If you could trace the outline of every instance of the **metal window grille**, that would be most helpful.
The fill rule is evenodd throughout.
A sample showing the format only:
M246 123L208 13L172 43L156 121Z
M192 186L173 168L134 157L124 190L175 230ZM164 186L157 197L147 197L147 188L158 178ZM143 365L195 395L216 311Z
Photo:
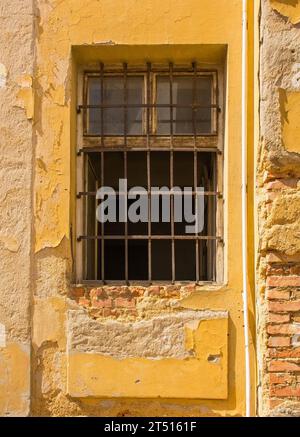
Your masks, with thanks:
M196 62L187 68L177 67L172 64L157 68L149 63L144 68L132 69L123 63L122 69L108 69L101 63L98 71L84 73L83 86L83 104L78 106L78 112L82 118L82 140L78 152L81 163L80 188L76 197L81 203L81 225L77 240L82 257L82 282L101 283L137 283L201 281L216 281L217 246L223 242L221 236L217 234L217 204L223 193L218 191L217 174L217 157L221 152L216 146L219 126L218 81L217 71L205 71L197 68ZM116 180L126 178L129 184L143 186L147 191L148 212L151 211L151 186L165 185L171 187L178 185L192 186L193 203L196 201L196 187L204 186L205 226L201 233L186 234L183 229L186 223L179 224L174 221L174 204L176 193L170 196L170 223L152 223L150 212L147 224L135 223L98 223L96 219L96 191L107 184L116 188ZM111 80L112 93L107 93L106 84ZM164 91L159 97L159 86ZM123 194L116 191L117 198ZM205 86L202 96L200 88ZM91 98L91 87L95 92ZM139 94L135 88L139 85Z

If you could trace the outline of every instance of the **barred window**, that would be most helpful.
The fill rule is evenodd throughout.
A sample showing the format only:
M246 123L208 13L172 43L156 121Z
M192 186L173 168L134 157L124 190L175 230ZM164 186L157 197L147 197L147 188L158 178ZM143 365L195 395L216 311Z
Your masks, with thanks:
M222 158L222 143L219 95L218 70L203 70L194 63L190 66L162 65L148 65L131 67L124 63L121 67L100 65L98 70L83 72L82 90L80 94L78 139L77 194L77 277L80 282L97 283L112 283L195 282L212 282L217 280L217 263L222 245L220 207L222 199L220 174ZM114 194L113 220L100 221L97 212L109 195L98 195L104 187L110 187ZM192 223L190 216L196 220L197 207L202 204L202 226L191 232L186 232ZM142 210L147 212L147 220L140 220ZM187 218L185 200L189 205L191 214ZM154 202L159 213L154 213ZM126 208L126 221L123 216ZM134 219L129 220L130 212Z

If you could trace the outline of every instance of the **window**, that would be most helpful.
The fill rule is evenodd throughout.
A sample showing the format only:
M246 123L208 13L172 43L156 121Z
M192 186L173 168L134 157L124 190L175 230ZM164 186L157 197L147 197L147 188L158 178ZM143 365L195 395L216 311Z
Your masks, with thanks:
M219 127L218 70L200 70L195 63L186 67L170 65L158 66L149 64L132 68L124 64L121 68L100 66L98 71L83 72L82 102L79 106L77 200L77 275L79 281L110 283L207 281L212 282L217 280L217 262L222 244L219 216L221 194L219 190L220 183L221 131ZM100 220L97 214L109 197L107 193L99 197L99 193L105 186L114 192L113 220ZM201 229L194 226L194 231L187 232L201 202L202 222ZM142 211L147 213L146 219L141 221ZM120 220L125 210L126 220ZM185 214L188 203L190 215Z

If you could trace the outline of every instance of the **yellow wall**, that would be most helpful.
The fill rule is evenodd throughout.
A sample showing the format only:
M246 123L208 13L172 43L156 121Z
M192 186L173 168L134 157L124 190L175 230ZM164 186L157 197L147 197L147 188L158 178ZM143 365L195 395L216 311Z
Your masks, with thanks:
M81 62L95 61L99 55L105 63L112 52L121 61L134 62L143 58L146 45L158 59L177 61L197 56L201 62L210 62L220 56L222 47L227 46L226 72L226 103L224 171L225 274L226 282L222 287L201 288L181 301L182 308L193 309L229 310L228 341L228 398L224 400L196 400L174 401L183 411L186 406L196 406L200 414L241 415L245 414L245 379L242 299L241 202L241 130L242 0L167 0L163 2L156 0L91 0L83 2L79 0L49 1L39 1L39 18L38 22L36 72L33 82L35 94L34 122L36 132L34 217L36 264L39 279L38 290L47 289L47 282L60 281L60 272L53 268L51 279L43 276L43 258L61 255L62 245L70 239L71 218L74 214L74 175L72 169L75 163L76 95L76 70ZM250 82L249 91L249 118L253 115L252 87L255 67L252 50L249 59ZM249 167L250 171L249 182L253 188L253 159L250 151ZM45 311L45 305L39 300L35 321L41 323L38 310ZM251 304L251 318L252 342L254 338L253 298ZM250 267L250 292L253 285L253 263ZM173 384L181 384L174 372ZM60 305L54 311L65 311L64 306ZM248 143L252 147L253 139L250 134ZM249 214L251 218L253 211L251 200ZM67 249L62 258L71 256ZM196 51L193 46L204 46ZM251 228L249 241L253 240ZM253 20L251 1L250 16ZM139 359L133 365L139 367ZM64 406L61 411L56 414L64 414ZM253 26L249 26L250 32L254 31ZM248 221L253 228L253 219ZM65 331L61 330L61 336L65 336ZM43 341L39 333L39 344ZM253 378L253 392L255 388L255 382ZM252 364L254 358L252 345ZM194 384L187 380L185 384ZM253 248L248 252L253 255ZM60 378L65 378L63 371Z

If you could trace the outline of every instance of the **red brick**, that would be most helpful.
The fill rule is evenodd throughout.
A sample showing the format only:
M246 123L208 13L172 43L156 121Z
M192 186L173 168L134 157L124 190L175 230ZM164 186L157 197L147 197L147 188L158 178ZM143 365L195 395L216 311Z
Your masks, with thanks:
M299 372L300 370L300 365L286 361L271 361L269 364L269 371L272 372Z
M270 301L268 305L269 309L269 311L274 312L295 312L300 311L300 300L294 300L296 301L282 302L276 302Z
M79 298L84 296L85 294L85 289L81 287L75 287L71 289L70 293L73 298Z
M130 308L134 308L135 306L135 299L128 299L120 297L119 297L114 300L114 302L116 307Z
M267 278L267 286L274 287L288 287L286 286L299 287L300 285L300 276L296 275L294 276L271 276Z
M285 347L290 346L290 338L288 337L270 337L268 341L268 346L273 347Z
M290 322L290 315L288 314L283 314L269 313L268 320L271 323L286 323Z
M147 289L149 297L150 296L160 296L160 287L158 286L152 286Z
M290 298L290 292L285 290L283 290L269 289L267 292L267 298L271 300L289 300Z
M96 299L92 299L91 303L92 307L97 308L111 308L112 306L112 299L108 298L109 299L99 299L101 300Z
M291 384L291 383L293 380L292 376L288 374L270 374L269 378L270 384L274 384L272 385L279 384Z
M283 403L283 401L282 400L274 399L270 399L269 402L269 407L270 409L274 409Z
M298 387L276 387L276 386L271 388L271 394L272 396L281 397L300 397L300 385L296 386Z
M300 358L300 347L296 347L298 348L291 348L283 350L276 350L278 349L270 350L268 351L270 357L277 358ZM287 338L285 337L280 337L283 338Z
M79 305L86 306L86 307L90 305L90 300L84 297L80 297L79 300Z
M104 292L102 288L93 288L95 289L91 289L89 295L90 293L90 297L92 300L94 299L106 297L106 293Z
M296 324L281 324L277 325L269 325L267 328L267 332L272 335L283 334L281 335L300 334L300 326L299 326Z

